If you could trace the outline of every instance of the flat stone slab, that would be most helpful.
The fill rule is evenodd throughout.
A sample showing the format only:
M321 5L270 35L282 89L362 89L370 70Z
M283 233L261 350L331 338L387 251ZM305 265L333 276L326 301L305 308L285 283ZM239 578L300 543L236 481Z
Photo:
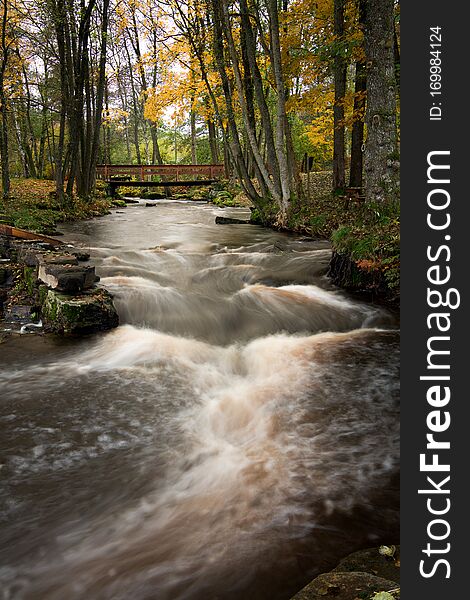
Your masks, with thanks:
M114 306L111 294L103 289L98 288L72 297L53 290L48 289L42 299L42 305L41 316L46 330L63 335L86 334L112 329L119 325L119 318Z
M38 279L52 289L70 294L76 294L92 287L97 279L94 266L78 266L78 260L77 265L71 264L56 264L40 263L38 271Z
M399 600L400 596L399 590L399 586L396 582L363 572L352 572L348 573L340 572L331 572L320 575L304 588L291 598L291 600L355 600L363 598L367 599L374 598L374 595L379 592L395 592L390 596L395 600Z

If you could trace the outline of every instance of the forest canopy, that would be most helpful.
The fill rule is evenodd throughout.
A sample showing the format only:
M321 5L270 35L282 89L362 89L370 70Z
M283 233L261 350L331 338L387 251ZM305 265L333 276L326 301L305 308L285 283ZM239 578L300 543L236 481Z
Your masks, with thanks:
M339 195L348 187L363 190L366 201L394 203L398 198L399 4L389 0L1 0L0 137L3 196L8 201L12 177L54 179L59 201L67 206L77 198L87 201L94 193L96 164L224 163L227 177L236 179L265 222L286 224L292 204L304 204L307 192L301 171L332 170L332 189Z

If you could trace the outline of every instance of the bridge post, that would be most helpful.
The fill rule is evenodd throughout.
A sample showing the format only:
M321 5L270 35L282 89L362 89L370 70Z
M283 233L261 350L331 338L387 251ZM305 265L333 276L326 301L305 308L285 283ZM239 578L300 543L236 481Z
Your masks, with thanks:
M109 179L108 185L108 189L107 191L109 195L111 198L115 198L116 197L117 185L116 183L110 180Z

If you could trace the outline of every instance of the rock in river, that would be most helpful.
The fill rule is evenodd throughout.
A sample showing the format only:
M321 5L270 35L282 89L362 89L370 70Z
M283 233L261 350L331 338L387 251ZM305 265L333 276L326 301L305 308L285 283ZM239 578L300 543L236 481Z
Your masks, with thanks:
M331 599L340 600L354 600L362 598L368 599L373 598L376 593L383 592L394 591L392 598L399 600L399 593L397 583L365 572L330 572L319 576L294 596L291 600L327 600Z
M400 565L399 561L400 551L400 547L391 546L394 550L393 557L385 555L376 548L371 548L355 552L349 555L340 562L333 570L333 572L366 572L391 581L400 582Z
M90 288L94 285L96 278L94 266L78 266L67 264L39 264L38 278L49 287L56 290L71 294L79 293Z
M216 216L215 220L216 224L251 224L250 220L243 220L241 219L222 216Z
M75 296L69 296L56 291L44 288L44 297L42 307L42 319L46 330L64 335L85 334L111 329L119 325L119 319L112 300L112 296L106 290L99 288L94 289Z

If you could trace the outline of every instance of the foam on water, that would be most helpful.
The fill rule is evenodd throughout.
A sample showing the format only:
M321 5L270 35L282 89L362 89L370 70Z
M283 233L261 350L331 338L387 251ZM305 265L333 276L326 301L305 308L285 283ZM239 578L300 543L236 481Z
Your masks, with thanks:
M361 544L371 545L396 527L397 515L392 481L398 469L398 333L387 328L392 320L383 310L351 300L331 288L323 277L328 250L281 235L274 242L266 230L241 228L238 240L233 228L212 229L204 208L194 218L194 207L166 203L153 211L161 239L150 239L146 249L111 245L94 250L102 285L112 291L123 324L112 332L78 343L41 347L26 359L9 358L0 373L0 384L5 391L0 418L5 450L2 457L3 518L5 537L0 575L5 598L20 600L122 600L287 599L314 573ZM155 233L143 220L135 238Z

